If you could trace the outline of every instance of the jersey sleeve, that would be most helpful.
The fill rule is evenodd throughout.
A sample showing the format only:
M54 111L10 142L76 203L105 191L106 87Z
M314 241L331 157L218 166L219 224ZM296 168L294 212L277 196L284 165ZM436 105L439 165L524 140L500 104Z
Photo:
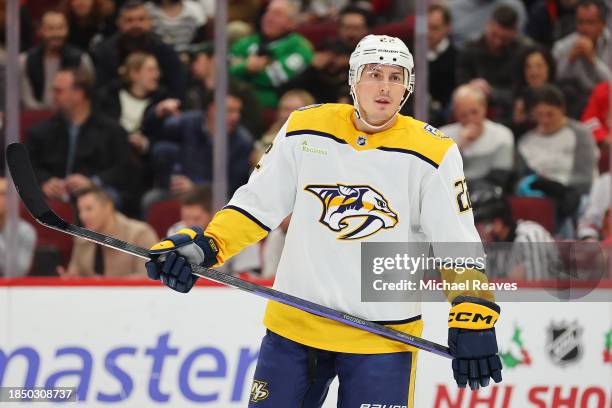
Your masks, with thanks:
M459 283L466 282L466 290L446 292L446 296L451 301L459 295L477 297L493 301L492 293L478 289L481 285L474 285L473 281L488 282L485 273L486 259L479 236L474 224L474 220L466 182L463 170L462 160L457 146L453 145L448 151L435 172L431 175L424 188L421 207L421 226L429 241L433 243L434 255L438 258L451 258L455 264L454 268L441 269L442 280L451 283Z
M217 257L219 266L247 246L259 241L279 225L282 220L292 211L295 202L296 192L297 169L295 155L289 144L286 134L287 123L276 136L271 147L262 158L251 175L247 184L239 188L225 207L215 215L206 229L205 234L215 240L219 250Z
M422 199L421 224L426 235L433 242L480 242L479 237L474 225L474 221L464 176L462 160L457 145L452 145L439 165L438 169L433 173L425 186Z

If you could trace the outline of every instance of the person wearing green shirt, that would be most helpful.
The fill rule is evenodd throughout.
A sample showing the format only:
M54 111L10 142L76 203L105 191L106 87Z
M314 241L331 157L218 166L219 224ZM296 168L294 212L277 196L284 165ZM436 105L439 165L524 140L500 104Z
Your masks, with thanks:
M286 0L272 0L261 20L261 31L256 34L242 38L233 45L230 52L231 61L230 66L230 74L234 77L248 82L252 85L261 104L267 108L275 108L279 100L279 88L303 71L310 65L314 55L312 47L308 40L299 34L293 32L297 21L297 11L293 5Z

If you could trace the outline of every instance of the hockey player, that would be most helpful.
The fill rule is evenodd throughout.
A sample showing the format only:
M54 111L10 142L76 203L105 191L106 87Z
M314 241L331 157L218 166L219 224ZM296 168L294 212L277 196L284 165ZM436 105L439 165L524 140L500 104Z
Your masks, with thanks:
M413 57L401 39L370 34L360 41L350 59L349 83L355 106L339 104L314 105L293 112L247 182L215 216L204 232L200 227L187 228L155 245L151 251L161 256L147 265L149 276L180 292L188 292L197 278L192 275L188 262L209 267L222 264L243 248L263 238L289 214L293 213L274 285L275 289L415 335L422 334L420 304L406 302L403 309L393 303L360 301L360 243L366 241L427 242L479 242L467 194L460 155L455 143L431 126L398 113L414 89ZM389 406L413 407L416 355L414 348L270 300L263 320L268 332L262 342L250 399L249 407L321 407L333 377L339 376L338 407ZM452 367L458 386L475 388L488 385L490 378L501 382L501 365L497 352L494 324L500 312L488 293L451 294L452 306L449 319L449 345L454 357ZM477 315L485 319L474 323L465 317ZM470 276L483 274L474 270Z

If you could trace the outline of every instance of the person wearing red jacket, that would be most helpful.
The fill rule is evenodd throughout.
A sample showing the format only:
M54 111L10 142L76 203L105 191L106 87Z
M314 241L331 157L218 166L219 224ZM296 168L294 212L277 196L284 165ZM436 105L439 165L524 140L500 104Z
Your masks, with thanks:
M581 116L581 120L592 133L595 141L599 146L602 143L609 143L609 128L608 124L609 102L609 83L605 81L599 83L592 92L587 105Z

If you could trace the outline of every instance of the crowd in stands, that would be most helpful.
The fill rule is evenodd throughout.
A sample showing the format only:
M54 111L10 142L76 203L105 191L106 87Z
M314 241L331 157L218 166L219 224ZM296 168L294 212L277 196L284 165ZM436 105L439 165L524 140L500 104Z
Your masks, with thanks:
M75 222L144 247L187 224L207 224L213 212L210 191L216 108L227 111L228 181L230 194L247 181L250 173L293 110L316 103L352 103L347 82L349 57L359 40L370 33L400 36L413 51L415 0L228 0L228 52L229 88L225 106L215 106L214 93L216 83L214 38L215 0L22 0L21 7L20 103L22 111L22 139L29 150L41 188L50 201L73 208ZM473 208L484 240L507 242L528 236L546 241L575 239L601 241L611 240L606 222L610 203L609 126L610 34L606 28L607 8L602 0L430 0L428 6L429 122L454 140L461 150L468 185L474 196ZM118 276L145 275L141 262L93 244L76 240L69 255L58 256L51 274L66 276ZM257 249L246 253L234 263L234 272L246 271L272 278L289 219ZM15 273L22 275L35 271L49 238L38 228L38 249ZM20 248L35 248L36 234L28 223L19 223ZM0 0L0 68L5 68L5 0ZM493 197L499 211L487 217L478 197ZM402 113L411 115L414 101L403 107ZM0 238L0 258L4 256L4 238ZM0 196L4 195L6 180L1 179Z

